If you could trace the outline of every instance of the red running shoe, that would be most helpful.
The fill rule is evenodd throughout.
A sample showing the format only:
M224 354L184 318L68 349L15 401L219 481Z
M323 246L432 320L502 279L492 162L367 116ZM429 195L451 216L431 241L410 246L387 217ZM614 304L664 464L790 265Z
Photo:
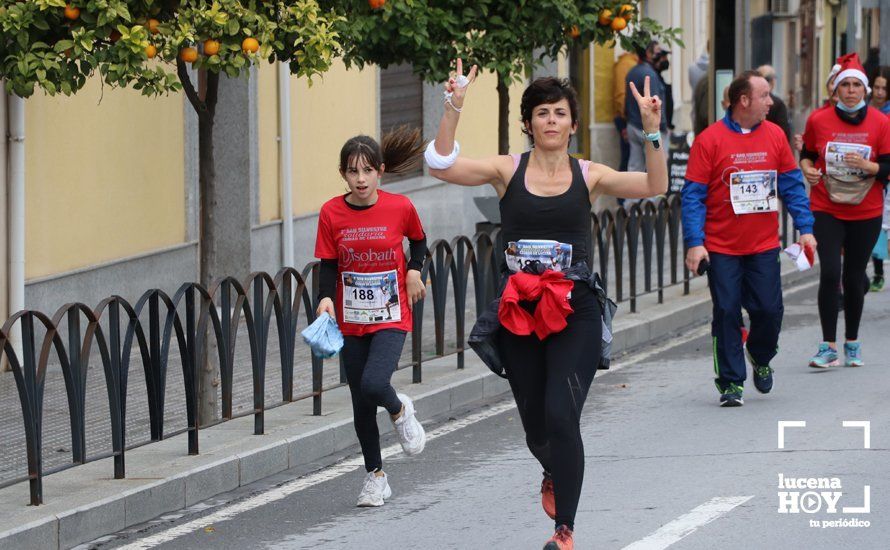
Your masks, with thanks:
M556 530L553 536L546 544L543 550L573 550L573 532L564 525L560 525Z
M552 478L548 472L544 472L541 487L541 503L545 512L551 519L555 519L556 513L555 497Z

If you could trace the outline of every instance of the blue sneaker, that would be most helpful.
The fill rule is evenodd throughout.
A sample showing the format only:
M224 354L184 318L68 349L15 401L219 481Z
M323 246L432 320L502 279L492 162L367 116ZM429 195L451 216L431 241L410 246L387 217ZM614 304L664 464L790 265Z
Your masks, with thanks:
M743 396L743 387L734 383L730 383L722 392L720 400L720 407L738 407L744 405Z
M773 386L773 374L774 370L768 365L761 366L757 365L750 353L746 347L746 355L752 366L754 376L753 377L753 381L756 389L761 393L765 394L770 392Z
M817 354L813 356L809 363L809 367L820 368L826 368L839 366L837 349L831 349L827 343L822 343L819 347Z
M861 356L861 347L859 342L844 343L845 365L849 367L858 367L865 366Z

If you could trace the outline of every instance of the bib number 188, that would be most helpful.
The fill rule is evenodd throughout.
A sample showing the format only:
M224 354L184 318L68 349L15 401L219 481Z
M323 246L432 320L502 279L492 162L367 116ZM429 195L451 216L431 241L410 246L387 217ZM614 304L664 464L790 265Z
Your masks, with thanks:
M357 289L353 288L352 291L354 299L366 301L373 300L374 298L374 291L371 289Z

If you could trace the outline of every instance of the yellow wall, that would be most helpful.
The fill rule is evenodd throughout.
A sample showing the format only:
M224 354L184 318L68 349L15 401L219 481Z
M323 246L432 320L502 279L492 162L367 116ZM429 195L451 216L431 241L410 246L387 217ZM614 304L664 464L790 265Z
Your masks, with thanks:
M184 138L183 97L176 94L151 100L132 90L101 89L99 81L93 80L74 97L48 97L38 93L26 102L26 278L36 278L125 257L183 242L185 238Z
M261 224L274 220L280 219L279 165L278 124L278 91L277 66L266 63L261 63L258 70L258 128L259 172L259 219Z
M344 185L337 171L339 150L347 139L362 132L376 137L379 114L377 100L377 68L369 67L362 71L354 70L347 71L342 63L338 62L322 79L316 78L311 88L305 79L292 78L291 87L292 103L291 107L293 158L293 208L295 216L316 213L325 201L344 190ZM259 69L258 85L259 103L258 125L259 139L259 215L261 224L279 219L279 169L277 103L277 72L274 66L263 64ZM497 154L497 102L496 79L493 73L484 73L477 79L460 124L457 138L461 144L463 154L477 157ZM520 152L527 150L527 141L521 130L519 106L525 83L511 84L509 121L511 151Z
M339 61L322 79L315 78L311 87L305 79L291 78L291 97L293 168L293 208L296 215L317 212L322 204L333 196L345 191L345 184L338 174L339 151L346 140L358 134L376 136L378 123L377 80L377 71L373 69L347 71Z
M594 66L594 73L592 81L594 85L594 114L593 118L595 123L611 123L615 115L614 69L615 61L615 51L614 46L609 47L593 44Z

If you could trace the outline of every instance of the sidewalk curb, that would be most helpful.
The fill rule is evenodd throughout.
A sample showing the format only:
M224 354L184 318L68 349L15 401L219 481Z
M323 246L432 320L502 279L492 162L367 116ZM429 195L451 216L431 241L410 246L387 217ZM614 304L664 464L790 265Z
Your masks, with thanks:
M133 468L127 480L108 480L107 468L90 468L90 463L55 475L77 470L86 475L88 469L100 474L84 483L84 489L109 487L104 496L98 493L96 501L69 509L62 508L62 498L26 512L45 513L46 517L10 528L10 519L0 520L0 549L69 548L127 528L294 467L316 462L327 465L324 459L354 446L357 438L350 418L331 419L330 424L295 435L272 434L239 438L249 444L260 442L255 438L280 436L278 440L248 449L216 455L213 451L193 457L183 457L181 446L163 445L167 440L139 448L157 454L156 461L162 462L172 455L180 462L202 461L186 470L160 479L138 478L138 469ZM711 301L706 289L699 289L679 300L659 306L663 311L632 314L620 312L614 328L613 356L617 357L639 347L660 341L702 324L711 318ZM482 373L464 371L465 378L415 394L415 403L425 418L439 417L473 404L509 394L508 382L485 369ZM783 272L783 288L814 281L817 270L803 273ZM203 437L211 437L215 430L237 430L240 418L201 432ZM381 435L391 432L392 427L385 410L377 414ZM436 361L454 361L453 355ZM242 430L246 436L252 431Z

